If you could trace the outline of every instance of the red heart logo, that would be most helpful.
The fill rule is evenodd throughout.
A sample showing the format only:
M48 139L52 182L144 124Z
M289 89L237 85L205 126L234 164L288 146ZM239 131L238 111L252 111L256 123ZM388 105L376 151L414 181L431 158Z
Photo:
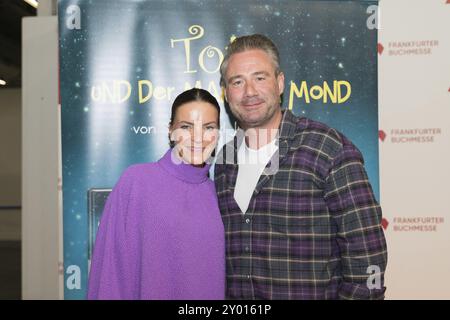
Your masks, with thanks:
M381 55L383 53L384 49L383 45L380 43L378 43L377 48L378 53ZM449 1L450 1L450 0L447 0Z
M379 138L383 143L385 139L386 138L386 134L383 130L379 130Z
M390 223L386 220L388 219L382 218L381 224L384 230L386 230L389 224Z

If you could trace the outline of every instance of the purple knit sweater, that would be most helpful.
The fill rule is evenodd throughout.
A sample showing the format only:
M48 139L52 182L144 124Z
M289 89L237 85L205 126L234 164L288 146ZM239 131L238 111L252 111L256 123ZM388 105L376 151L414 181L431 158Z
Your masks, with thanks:
M88 299L224 299L225 283L225 263L224 230L217 202L214 183L207 177L209 166L199 168L186 164L175 164L171 158L171 149L158 162L134 165L125 170L107 200L96 238L89 278Z

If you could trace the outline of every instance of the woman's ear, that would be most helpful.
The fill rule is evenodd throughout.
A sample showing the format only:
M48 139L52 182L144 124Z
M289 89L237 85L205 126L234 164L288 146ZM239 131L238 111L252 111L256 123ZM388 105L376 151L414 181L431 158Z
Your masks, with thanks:
M169 132L168 130L169 145L172 149L175 145L175 142L172 137L173 130L172 126L173 125L169 123L168 128Z

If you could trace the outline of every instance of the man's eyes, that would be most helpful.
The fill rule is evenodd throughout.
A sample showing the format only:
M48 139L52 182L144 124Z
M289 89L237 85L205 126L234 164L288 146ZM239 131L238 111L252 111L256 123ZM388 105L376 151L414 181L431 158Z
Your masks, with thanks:
M232 86L239 86L243 84L243 81L241 80L236 80L231 82ZM257 82L261 81L265 81L267 77L265 76L259 76L255 78Z

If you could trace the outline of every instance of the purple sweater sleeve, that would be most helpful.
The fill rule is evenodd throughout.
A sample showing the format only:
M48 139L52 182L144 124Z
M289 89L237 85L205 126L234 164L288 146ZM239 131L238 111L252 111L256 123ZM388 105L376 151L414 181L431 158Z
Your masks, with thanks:
M89 276L87 298L91 300L96 299L138 299L137 280L137 260L136 262L137 242L135 236L127 233L127 225L130 221L128 209L128 204L131 192L131 180L127 170L121 177L108 198L102 215L96 238L91 266Z

